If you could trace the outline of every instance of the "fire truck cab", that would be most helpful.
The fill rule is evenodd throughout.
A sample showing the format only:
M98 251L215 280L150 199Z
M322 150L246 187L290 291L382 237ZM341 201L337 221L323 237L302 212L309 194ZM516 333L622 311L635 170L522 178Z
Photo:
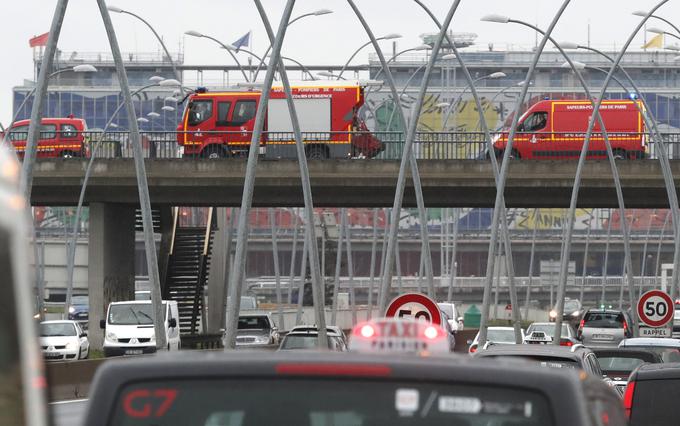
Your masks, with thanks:
M544 100L532 105L520 118L513 143L511 157L525 159L577 159L580 154L593 110L591 102L584 100ZM603 102L600 108L600 112L615 158L620 159L631 159L644 158L646 153L645 127L641 113L643 106L639 101L621 100L609 100ZM607 159L606 146L599 122L596 121L588 149L587 159ZM506 148L509 130L505 129L495 137L494 149L497 156L502 156Z
M292 92L305 146L306 156L311 159L373 157L383 150L383 145L369 130L357 114L364 102L364 86L358 81L344 81L311 81L292 83ZM249 149L261 92L256 90L211 92L200 89L188 96L183 119L178 128L177 138L185 157L219 158L246 155ZM266 116L263 134L260 141L260 153L269 158L296 158L295 139L284 91L281 86L274 86L271 91Z

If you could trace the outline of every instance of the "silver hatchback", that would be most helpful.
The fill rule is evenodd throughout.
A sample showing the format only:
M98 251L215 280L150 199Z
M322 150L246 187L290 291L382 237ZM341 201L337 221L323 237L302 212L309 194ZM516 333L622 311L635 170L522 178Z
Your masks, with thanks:
M625 338L632 337L631 322L629 316L625 311L609 309L588 309L580 323L577 333L577 337L582 341L585 346L592 347L617 347L619 343Z

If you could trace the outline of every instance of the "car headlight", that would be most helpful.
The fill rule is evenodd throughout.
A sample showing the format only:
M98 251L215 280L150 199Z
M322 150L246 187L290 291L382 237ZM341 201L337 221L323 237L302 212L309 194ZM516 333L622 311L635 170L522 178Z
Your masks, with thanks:
M557 312L555 310L551 310L549 314L551 318L556 318L557 316Z
M117 342L117 336L112 332L107 332L106 335L106 339L113 342Z
M572 313L571 316L574 317L578 317L580 315L580 311L576 311Z
M266 336L259 336L254 340L258 343L268 343L270 340L270 338Z
M150 338L151 343L152 342L155 342L156 338L155 333L153 333Z
M73 342L68 342L65 346L65 348L69 350L74 349L78 346Z
M72 306L70 306L69 309L69 313L72 314L75 312L75 308Z

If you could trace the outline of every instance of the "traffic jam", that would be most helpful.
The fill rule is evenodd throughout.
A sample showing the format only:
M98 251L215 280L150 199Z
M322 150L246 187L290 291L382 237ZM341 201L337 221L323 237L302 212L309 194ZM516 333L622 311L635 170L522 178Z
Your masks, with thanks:
M641 322L638 337L634 337L630 312L606 307L584 307L576 300L567 300L559 345L555 341L554 314L547 322L534 322L521 332L521 342L516 341L514 327L490 326L485 343L480 345L479 334L465 342L463 320L449 318L447 311L458 313L454 303L438 303L423 294L409 293L396 297L389 305L384 316L357 323L350 331L327 325L327 347L320 347L319 330L315 325L299 325L286 332L277 329L274 312L258 309L257 302L239 314L236 350L165 352L150 356L125 357L105 363L97 372L90 393L85 423L117 426L170 425L451 425L677 425L676 415L658 405L670 406L678 394L680 375L680 339L673 338L674 304L666 293L654 289L643 294L636 309Z

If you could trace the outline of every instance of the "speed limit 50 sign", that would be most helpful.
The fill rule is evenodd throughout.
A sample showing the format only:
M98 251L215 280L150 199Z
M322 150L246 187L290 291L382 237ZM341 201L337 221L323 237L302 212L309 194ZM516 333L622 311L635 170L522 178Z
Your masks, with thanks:
M659 290L652 290L643 294L638 301L637 312L641 322L650 327L665 327L673 320L674 314L674 305L672 300L668 294Z
M389 305L386 312L386 317L391 317L412 318L418 320L422 320L433 323L437 325L442 325L442 320L441 313L435 301L424 295L419 293L407 293L395 298Z

